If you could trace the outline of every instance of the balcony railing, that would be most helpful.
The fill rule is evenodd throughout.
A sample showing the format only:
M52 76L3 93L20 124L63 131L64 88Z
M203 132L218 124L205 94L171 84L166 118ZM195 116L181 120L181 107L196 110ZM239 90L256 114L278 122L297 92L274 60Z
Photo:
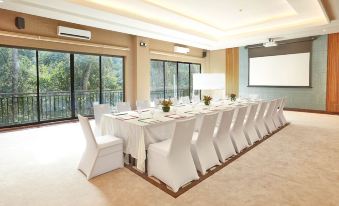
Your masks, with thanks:
M179 98L185 96L190 96L189 89L179 89L178 91L171 89L167 89L169 90L165 90L166 99L175 97L176 93L178 93L177 97ZM151 100L160 99L164 99L164 90L152 90L151 93Z
M19 93L15 94L9 93L0 93L0 127L18 124L23 124L37 122L40 114L40 121L45 121L69 118L72 118L71 92L48 92L39 94L39 107L37 100L37 94L33 93ZM93 102L99 102L100 96L99 91L75 91L75 114L79 113L85 115L93 115ZM123 91L119 90L104 90L102 93L102 99L103 103L107 103L113 106L118 102L123 100Z

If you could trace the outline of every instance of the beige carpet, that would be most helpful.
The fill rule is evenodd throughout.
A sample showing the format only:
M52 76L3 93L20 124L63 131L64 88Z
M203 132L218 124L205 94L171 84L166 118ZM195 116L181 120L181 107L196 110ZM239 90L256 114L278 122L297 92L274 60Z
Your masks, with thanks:
M76 169L84 144L78 123L73 123L30 129L14 132L0 133L0 206L22 205L26 206L49 205L97 205L232 205L303 205L307 206L316 205L338 205L339 199L339 116L291 112L287 112L287 119L293 123L240 158L179 197L175 199L126 169L117 170L98 177L88 182L82 174Z

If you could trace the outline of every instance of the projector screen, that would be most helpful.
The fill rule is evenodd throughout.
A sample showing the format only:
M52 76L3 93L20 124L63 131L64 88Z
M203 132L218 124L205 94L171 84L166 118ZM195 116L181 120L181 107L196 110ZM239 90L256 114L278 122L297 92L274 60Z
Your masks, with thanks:
M269 56L257 57L253 57L249 58L249 86L270 86L293 87L310 87L310 52L306 53L289 54L281 55Z

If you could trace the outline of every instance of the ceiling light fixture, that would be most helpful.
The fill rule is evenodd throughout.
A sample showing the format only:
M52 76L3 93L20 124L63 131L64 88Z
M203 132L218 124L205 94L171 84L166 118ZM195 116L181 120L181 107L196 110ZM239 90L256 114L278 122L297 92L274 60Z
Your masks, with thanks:
M266 47L273 47L278 45L277 42L275 42L273 38L269 38L268 41L268 42L263 43L263 46Z
M174 52L179 53L181 53L185 54L189 53L190 49L188 47L178 46L174 46Z

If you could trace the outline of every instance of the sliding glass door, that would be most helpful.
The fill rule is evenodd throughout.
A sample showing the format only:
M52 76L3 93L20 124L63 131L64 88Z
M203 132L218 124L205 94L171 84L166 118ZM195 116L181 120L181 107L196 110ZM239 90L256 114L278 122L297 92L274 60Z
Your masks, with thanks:
M96 103L107 103L113 106L120 101L124 101L124 57L91 55L87 54L75 54L66 52L50 51L30 49L0 47L0 128L26 124L76 118L77 114L88 115L93 115L93 105Z
M123 81L124 83L123 76L123 66L124 62L122 57L114 57L102 56L101 59L102 68L101 72L102 78L102 102L108 104L112 105L110 106L115 106L117 102L119 102L123 101L123 88L124 86Z
M193 73L201 73L201 65L192 63L180 62L169 61L157 60L151 60L150 64L151 68L151 88L150 95L152 100L156 99L171 98L178 98L186 96L192 98L192 94L200 96L200 91L193 91Z
M30 123L38 121L37 92L36 83L37 85L36 51L28 49L8 48L2 47L4 48L0 48L0 118L0 127L10 125Z
M99 56L78 54L74 54L74 82L75 104L75 114L88 115L93 115L93 104L99 103L100 99L100 87L99 66L100 68L99 60Z
M39 51L38 54L39 81L39 92L40 114L40 120L43 121L59 119L72 118L71 105L71 95L70 62L70 54L66 53L46 51Z

